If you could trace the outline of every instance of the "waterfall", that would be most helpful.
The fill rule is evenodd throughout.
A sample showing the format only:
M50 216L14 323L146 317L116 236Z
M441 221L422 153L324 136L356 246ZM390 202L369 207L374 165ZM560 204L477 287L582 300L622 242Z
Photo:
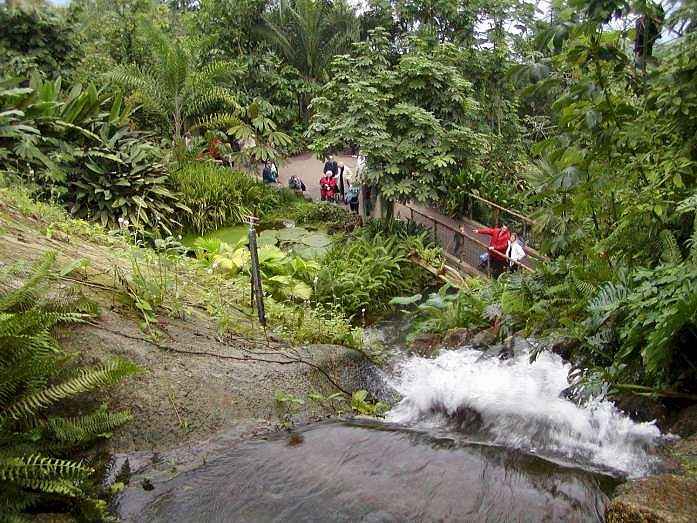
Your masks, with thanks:
M503 361L495 357L484 357L482 352L469 348L445 351L434 359L412 356L403 360L386 380L403 398L387 415L387 421L423 428L445 430L496 445L520 449L548 458L583 464L629 477L636 477L648 474L659 460L651 453L662 437L655 423L637 423L616 409L610 401L595 398L580 406L562 396L562 391L568 387L567 377L570 366L554 353L544 352L531 364L528 351L519 351L510 359Z

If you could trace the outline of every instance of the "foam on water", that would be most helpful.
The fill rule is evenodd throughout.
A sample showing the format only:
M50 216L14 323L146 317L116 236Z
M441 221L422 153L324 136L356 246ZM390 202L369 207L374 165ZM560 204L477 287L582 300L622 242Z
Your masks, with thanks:
M480 351L465 348L443 352L435 359L410 357L398 365L394 376L386 378L403 398L387 415L388 421L411 425L445 426L463 411L476 413L477 423L473 423L472 431L494 444L523 449L552 457L612 470L631 477L647 475L658 460L650 453L662 436L654 423L636 423L620 412L609 401L593 400L581 407L560 396L561 392L568 387L567 377L569 368L558 355L543 351L534 363L530 363L528 354L522 351L511 359L502 361L495 357L483 359Z

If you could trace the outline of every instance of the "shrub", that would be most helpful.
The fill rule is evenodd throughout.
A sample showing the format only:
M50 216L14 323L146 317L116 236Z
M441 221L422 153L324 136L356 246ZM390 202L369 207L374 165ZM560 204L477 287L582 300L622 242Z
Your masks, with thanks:
M399 295L416 291L422 288L428 281L423 270L413 265L407 258L408 246L406 242L394 237L387 237L377 234L371 239L359 236L336 242L323 261L323 268L319 274L316 287L315 300L324 303L335 303L346 315L353 315L362 311L375 312L386 310L390 299Z
M181 193L182 203L191 209L191 214L184 216L182 220L184 227L199 234L203 234L221 227L242 223L245 215L251 214L260 215L280 205L288 195L265 185L249 175L209 162L191 162L174 171L171 176L176 189Z
M103 135L104 145L91 147L75 155L75 162L70 166L68 200L71 213L79 218L96 219L106 226L116 226L119 218L127 219L135 226L162 231L171 234L175 224L175 208L185 216L190 212L186 206L178 202L178 195L168 189L168 179L163 165L159 148L144 141L142 134L122 129L109 138Z
M262 223L266 227L274 228L280 226L283 220L292 220L300 225L316 225L325 227L330 231L352 231L358 224L359 220L358 216L348 211L344 208L330 203L322 202L309 202L293 195L293 199L288 199L277 206L276 210L266 214Z
M73 59L77 41L72 24L56 10L47 6L40 8L25 6L18 2L19 7L0 6L0 27L4 28L0 36L0 72L12 76L21 76L31 71L38 70L49 76L54 77L71 72L74 63Z
M51 335L51 330L56 325L82 322L97 310L95 306L78 294L57 292L51 285L60 273L54 270L55 254L49 254L32 268L31 275L21 288L0 290L0 339L4 348L0 357L0 511L6 516L14 516L45 501L63 497L86 499L88 482L93 470L86 462L69 460L70 455L85 444L105 435L132 417L125 411L110 413L104 406L91 413L75 417L60 416L60 403L76 396L117 382L138 370L133 364L118 360L90 369L66 369L67 358ZM49 289L52 299L43 298Z
M353 326L340 310L320 305L311 306L307 303L296 305L289 303L279 303L272 299L267 299L266 304L267 317L271 322L274 332L287 341L296 345L307 344L335 344L363 351L363 330Z

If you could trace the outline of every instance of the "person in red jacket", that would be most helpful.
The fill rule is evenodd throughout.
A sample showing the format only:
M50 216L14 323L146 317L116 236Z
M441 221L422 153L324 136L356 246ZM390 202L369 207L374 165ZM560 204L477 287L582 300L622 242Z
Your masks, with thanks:
M498 277L507 268L507 261L505 256L510 238L510 232L507 226L505 224L501 227L490 228L484 227L472 230L477 234L482 234L490 236L489 250L490 263L493 277Z

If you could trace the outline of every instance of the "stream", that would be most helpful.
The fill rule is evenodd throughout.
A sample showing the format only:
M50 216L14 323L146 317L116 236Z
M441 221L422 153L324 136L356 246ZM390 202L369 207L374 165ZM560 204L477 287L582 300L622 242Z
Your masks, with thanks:
M117 510L122 520L155 522L360 521L370 522L425 521L603 521L606 504L615 487L629 477L643 477L662 466L654 451L663 438L654 423L634 423L606 400L592 400L580 406L564 398L569 368L559 356L544 351L531 365L527 343L520 343L507 358L468 347L441 351L434 359L406 353L395 336L388 336L396 355L384 371L375 369L371 379L372 392L397 399L383 422L363 419L317 423L261 439L242 440L219 445L197 464L157 482L153 490L130 486L117 498Z

